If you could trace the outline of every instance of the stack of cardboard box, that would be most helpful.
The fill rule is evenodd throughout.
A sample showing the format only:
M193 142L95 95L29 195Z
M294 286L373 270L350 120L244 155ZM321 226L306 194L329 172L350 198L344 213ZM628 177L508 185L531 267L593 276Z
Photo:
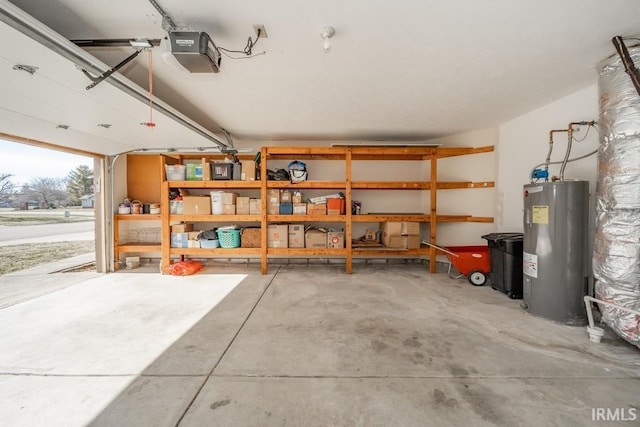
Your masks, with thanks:
M388 248L401 249L418 249L420 246L421 237L420 236L420 223L416 222L385 222L380 224L382 244Z
M227 215L236 215L236 200L239 194L231 192L225 192L221 194L222 200L223 210L222 214Z

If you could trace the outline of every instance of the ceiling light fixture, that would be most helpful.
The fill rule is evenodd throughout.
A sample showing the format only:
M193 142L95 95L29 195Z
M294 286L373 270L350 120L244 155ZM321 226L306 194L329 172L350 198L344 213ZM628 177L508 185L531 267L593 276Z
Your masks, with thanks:
M329 52L331 48L331 45L330 40L335 34L335 30L332 26L329 26L325 27L321 30L320 35L323 40L323 48L325 52Z
M109 129L112 125L107 123L101 123L96 126L101 127L106 129Z

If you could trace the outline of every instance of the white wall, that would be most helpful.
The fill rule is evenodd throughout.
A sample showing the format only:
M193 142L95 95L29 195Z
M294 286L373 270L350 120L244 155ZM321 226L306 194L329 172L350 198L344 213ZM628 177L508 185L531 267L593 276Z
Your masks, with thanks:
M499 129L497 152L497 209L496 222L498 231L523 231L523 185L530 182L529 175L532 167L544 162L548 151L549 131L553 129L567 129L569 122L598 120L598 93L597 86L595 84L501 125ZM595 181L597 174L597 155L568 164L565 170L565 178L576 178L590 181L591 195L595 190ZM578 157L598 148L598 133L592 130L583 142L574 142L571 153L571 158ZM554 138L552 161L561 161L564 157L567 146L567 133L558 133ZM574 136L579 140L585 136L587 127L583 126ZM560 165L550 167L550 175L559 175Z

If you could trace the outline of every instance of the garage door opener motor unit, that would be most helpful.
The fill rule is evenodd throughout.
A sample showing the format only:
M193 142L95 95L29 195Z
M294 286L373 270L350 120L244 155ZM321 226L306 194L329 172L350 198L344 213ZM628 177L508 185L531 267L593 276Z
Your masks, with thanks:
M217 73L220 71L221 57L217 48L207 33L203 32L170 32L169 37L171 48L171 52L178 62L191 73Z

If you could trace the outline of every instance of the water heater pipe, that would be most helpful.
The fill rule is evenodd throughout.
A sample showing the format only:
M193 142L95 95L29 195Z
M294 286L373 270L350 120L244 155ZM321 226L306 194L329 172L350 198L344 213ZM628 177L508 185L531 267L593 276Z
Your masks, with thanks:
M603 332L602 328L596 327L594 322L592 310L592 302L624 311L635 315L640 317L640 311L634 310L615 304L605 301L600 300L596 298L586 295L584 298L588 319L589 326L587 328L591 341L595 342L599 342L602 336Z
M564 173L566 165L568 162L572 145L573 138L574 126L591 126L595 125L595 121L586 122L585 120L580 122L573 122L569 123L567 130L568 134L568 143L566 153L561 165L559 180L564 182Z

